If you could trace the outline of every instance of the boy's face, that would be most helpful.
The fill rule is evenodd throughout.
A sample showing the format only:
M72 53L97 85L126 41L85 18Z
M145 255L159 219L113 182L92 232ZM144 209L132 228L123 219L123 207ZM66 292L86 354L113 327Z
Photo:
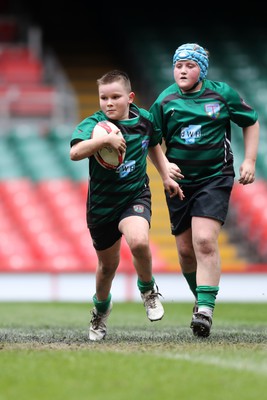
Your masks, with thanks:
M100 107L107 117L114 120L123 120L129 118L129 105L133 102L134 98L134 93L132 92L129 93L121 82L112 82L112 83L101 85L100 84L98 89L99 93L99 101Z
M198 64L194 61L192 60L181 60L176 62L173 72L175 81L182 91L187 91L197 82L198 82L200 74L200 68Z

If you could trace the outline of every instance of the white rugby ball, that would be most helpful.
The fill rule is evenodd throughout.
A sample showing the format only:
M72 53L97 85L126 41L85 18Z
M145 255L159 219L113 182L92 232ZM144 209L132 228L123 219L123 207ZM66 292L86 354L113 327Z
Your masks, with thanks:
M94 155L99 164L103 167L107 169L115 169L124 162L125 152L118 154L117 151L110 146L106 146L96 152ZM93 130L92 134L92 138L101 137L107 135L115 129L116 130L118 129L116 125L109 121L105 120L106 121L101 121L97 123ZM119 131L117 134L122 136L122 133Z

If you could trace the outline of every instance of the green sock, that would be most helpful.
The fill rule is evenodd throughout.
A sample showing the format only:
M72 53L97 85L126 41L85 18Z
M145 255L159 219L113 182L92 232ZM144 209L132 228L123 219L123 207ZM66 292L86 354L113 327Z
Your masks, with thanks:
M108 298L105 300L99 301L96 296L96 293L93 297L93 302L98 312L103 313L104 313L108 310L111 300L111 295L109 292Z
M184 276L195 298L197 299L197 294L196 287L197 289L196 276L196 271L189 273L183 273Z
M201 306L210 308L213 310L215 306L215 302L217 294L218 294L219 288L218 286L197 286L196 290L197 294L197 298L198 306L201 307Z
M152 279L152 280L148 282L145 282L141 281L138 277L137 284L137 285L141 293L144 293L148 291L153 289L154 288L155 280L153 276Z

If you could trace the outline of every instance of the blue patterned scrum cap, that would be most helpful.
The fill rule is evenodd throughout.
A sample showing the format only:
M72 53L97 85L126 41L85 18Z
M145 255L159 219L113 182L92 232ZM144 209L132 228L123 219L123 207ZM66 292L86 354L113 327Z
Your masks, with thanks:
M208 70L209 61L208 54L203 47L195 43L189 43L181 45L177 48L173 57L173 65L175 65L177 61L184 60L190 60L194 61L199 65L200 69L200 74L199 81L201 81L206 78Z

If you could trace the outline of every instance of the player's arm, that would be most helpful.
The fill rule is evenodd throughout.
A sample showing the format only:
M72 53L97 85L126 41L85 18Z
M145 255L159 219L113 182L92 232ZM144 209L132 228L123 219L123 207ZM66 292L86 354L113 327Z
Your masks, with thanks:
M182 175L181 170L177 165L177 164L169 162L169 161L164 153L164 152L161 146L160 145L162 153L168 170L170 178L171 178L177 181L183 178L184 178L183 173ZM148 158L153 164L153 162L148 154Z
M239 171L240 175L239 182L244 185L254 182L255 178L255 169L258 150L259 138L259 123L258 121L253 125L243 128L244 146L245 149L244 154L244 160L241 165Z
M160 145L159 144L157 145L149 148L149 152L148 154L151 161L158 171L162 179L165 190L169 193L170 197L172 197L176 195L182 200L183 200L184 196L183 192L180 187L178 183L173 179L170 177L165 158Z
M119 152L122 152L126 150L126 143L123 137L119 136L115 133L112 132L107 135L102 137L93 138L77 142L73 144L70 150L70 159L73 161L78 161L89 157L101 149L107 146L111 146Z

